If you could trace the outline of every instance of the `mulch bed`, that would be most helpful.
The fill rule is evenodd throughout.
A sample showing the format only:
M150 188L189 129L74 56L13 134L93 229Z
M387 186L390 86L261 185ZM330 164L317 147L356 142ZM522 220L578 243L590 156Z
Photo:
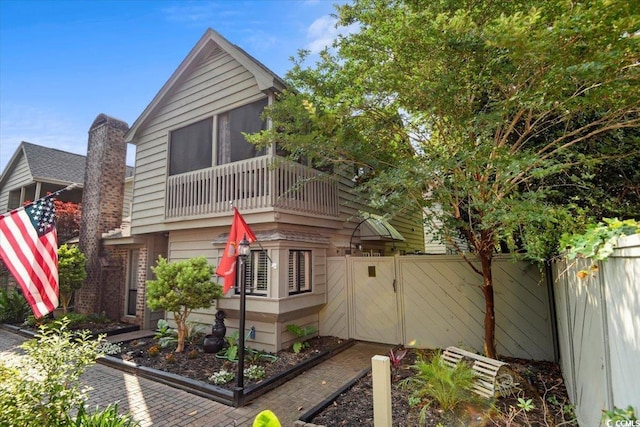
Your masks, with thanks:
M443 426L523 426L577 426L559 367L553 362L529 360L505 357L499 358L508 363L516 374L520 389L508 396L498 398L483 405L466 405L455 412L443 412L434 401L428 404L423 412L424 422L420 422L420 410L418 406L409 406L411 391L399 386L403 379L413 375L412 367L419 352L427 360L434 352L430 350L408 349L408 353L397 368L392 369L392 414L394 427ZM137 341L121 343L122 352L113 356L147 367L209 383L209 376L222 369L236 373L237 364L203 351L201 343L186 344L184 353L175 353L172 348L162 348L157 356L150 356L147 351L158 342L150 337ZM373 426L373 393L370 373L363 377L309 421L315 424L329 426ZM278 359L274 361L263 359L256 362L265 369L265 379L255 381L245 377L245 386L250 386L287 371L294 366L315 355L326 350L333 350L345 341L335 337L320 336L308 340L309 347L296 354L291 349L283 350L274 355ZM117 322L106 324L81 324L82 329L88 329L95 333L117 333L118 329L130 326ZM522 410L522 401L530 399L534 407L528 411ZM237 383L235 379L219 387L232 390ZM255 362L246 359L245 368Z
M173 348L160 348L160 352L154 356L149 355L149 348L157 344L157 340L150 338L120 344L123 352L112 356L132 362L139 366L143 366L171 373L195 380L209 383L209 377L222 369L235 373L237 369L237 363L221 358L213 353L205 353L200 344L185 344L185 350L180 353L173 352ZM309 346L298 353L294 353L291 349L281 351L275 354L267 354L277 358L274 362L272 357L259 359L255 361L245 358L245 369L252 364L257 364L263 367L265 371L265 378L258 380L252 380L246 377L244 381L245 387L255 384L285 372L300 363L326 350L332 350L340 346L345 340L329 336L310 338L307 342ZM236 380L234 379L220 387L231 390L236 386Z
M411 407L408 402L411 392L401 387L400 382L414 373L410 366L415 362L417 350L410 350L399 367L392 372L392 414L394 427L439 426L523 426L577 426L558 365L552 362L528 360L504 357L500 359L508 362L517 375L521 386L519 390L508 396L495 399L492 406L489 401L481 405L464 405L456 412L443 412L436 403L427 404L424 414L424 422L420 422L420 411L418 406ZM357 381L357 382L320 413L310 420L311 423L328 426L373 426L373 395L371 373ZM519 398L526 400L531 399L534 408L528 411L521 410ZM426 360L434 352L422 351Z

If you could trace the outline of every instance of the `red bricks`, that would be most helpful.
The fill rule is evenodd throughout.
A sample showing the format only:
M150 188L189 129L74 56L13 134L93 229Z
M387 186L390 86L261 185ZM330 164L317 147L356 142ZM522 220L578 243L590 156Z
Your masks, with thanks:
M75 303L75 311L82 313L97 313L102 311L117 312L117 308L110 304L122 305L122 298L114 292L108 284L113 280L123 281L122 272L122 259L112 259L104 249L102 243L102 233L121 226L124 197L124 183L126 167L126 144L123 138L128 129L128 124L100 113L90 128L85 173L85 179L83 191L83 205L79 239L80 248L87 258L87 278L82 289L76 292ZM108 268L121 266L119 273L116 268ZM102 291L109 287L108 293Z

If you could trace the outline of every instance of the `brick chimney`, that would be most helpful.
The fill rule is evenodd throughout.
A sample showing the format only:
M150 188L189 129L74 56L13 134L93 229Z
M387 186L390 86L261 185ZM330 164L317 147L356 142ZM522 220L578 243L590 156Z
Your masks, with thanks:
M82 202L82 212L78 245L87 258L87 278L82 288L75 293L75 311L86 314L102 312L101 301L102 292L101 285L101 271L107 261L107 257L102 248L102 233L121 226L124 196L124 184L126 169L126 145L124 137L129 128L126 123L103 114L99 114L91 126L89 133Z

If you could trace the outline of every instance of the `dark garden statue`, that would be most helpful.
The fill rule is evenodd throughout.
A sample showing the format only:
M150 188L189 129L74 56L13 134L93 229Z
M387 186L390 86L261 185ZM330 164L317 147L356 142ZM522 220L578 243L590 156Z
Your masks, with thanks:
M215 322L212 328L212 334L206 335L204 339L203 348L206 353L216 353L222 349L226 343L225 339L226 331L226 327L224 323L224 319L226 316L225 312L221 310L218 310L215 316Z

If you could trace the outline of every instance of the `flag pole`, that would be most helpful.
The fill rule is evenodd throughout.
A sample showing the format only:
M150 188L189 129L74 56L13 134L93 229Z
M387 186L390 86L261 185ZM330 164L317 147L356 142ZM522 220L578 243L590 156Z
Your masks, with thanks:
M246 268L247 258L250 252L250 245L246 238L246 233L238 244L238 257L240 261L240 267L238 272L240 292L239 323L238 355L237 374L236 399L240 400L238 404L242 405L244 398L244 372L245 342L246 307Z
M64 188L56 191L45 196L43 197L49 197L56 196L62 193L63 192L67 191L80 187L80 184L76 183L73 183Z
M54 197L66 191L74 189L80 187L80 184L76 183L72 183L66 187L46 195L39 198L35 200L28 204L30 205L35 203L42 199ZM0 214L0 218L5 217L9 215L17 209L24 208L24 206L21 206L17 208L2 214ZM24 205L27 206L29 205Z

